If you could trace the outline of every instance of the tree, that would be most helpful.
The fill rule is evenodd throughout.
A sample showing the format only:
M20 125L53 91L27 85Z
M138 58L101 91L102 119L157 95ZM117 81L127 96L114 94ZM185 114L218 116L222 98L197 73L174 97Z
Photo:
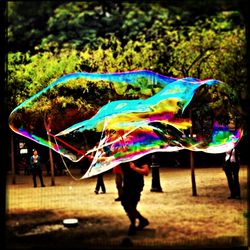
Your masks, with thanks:
M42 38L43 37L48 34L46 29L43 28L46 27L48 18L53 14L53 10L62 3L56 1L34 2L29 1L27 2L23 1L19 2L14 1L14 2L9 1L7 4L8 30L8 50L14 52L25 52L29 50L34 51L36 45L39 44Z
M77 71L98 72L113 72L140 69L149 69L165 75L177 77L191 76L203 79L208 78L214 78L219 79L235 87L238 93L244 94L244 87L246 83L246 73L245 32L239 12L227 12L217 13L213 11L208 15L196 11L192 12L188 9L184 11L180 8L167 6L163 3L113 3L109 1L102 2L56 3L45 3L31 6L30 12L25 12L26 5L22 3L10 3L8 16L10 21L9 30L9 51L20 51L13 53L9 52L8 73L8 95L12 97L9 106L10 110L45 87L56 79L65 74ZM73 110L78 110L87 117L96 113L98 109L110 99L127 99L148 98L163 87L141 78L136 87L105 82L94 83L90 81L74 81L71 88L67 87L68 94L58 97L65 89L60 88L59 92L51 92L50 96L44 96L39 105L29 109L38 125L41 121L43 112L50 110L55 118L62 112L66 115ZM212 108L207 104L204 113L200 112L199 115L206 117ZM79 85L83 86L84 91L78 92ZM191 112L194 117L198 116L198 112ZM15 39L22 33L22 40ZM71 123L66 119L59 122ZM39 9L36 15L35 8ZM57 104L57 108L51 108ZM78 119L84 119L81 115ZM56 130L56 122L53 125ZM36 30L40 30L39 35ZM22 44L27 44L24 48Z

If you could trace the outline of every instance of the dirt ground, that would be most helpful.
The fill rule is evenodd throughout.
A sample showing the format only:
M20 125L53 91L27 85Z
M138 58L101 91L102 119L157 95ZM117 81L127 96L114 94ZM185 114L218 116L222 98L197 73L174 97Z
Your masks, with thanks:
M227 199L229 194L225 174L220 167L198 168L195 171L197 190L198 196L192 196L192 191L190 169L169 167L160 169L161 183L163 193L150 192L151 182L151 174L145 178L145 184L138 210L150 220L150 225L134 236L127 236L129 221L120 203L113 200L117 197L117 191L115 186L114 175L110 172L105 173L104 177L107 193L96 195L94 192L96 177L78 181L69 176L55 176L55 186L51 186L51 177L44 175L46 188L41 188L38 180L38 187L33 189L32 177L22 174L16 176L16 184L12 184L11 174L7 176L6 241L7 249L46 249L50 248L69 249L75 248L80 249L150 249L217 248L248 247L247 210L247 166L241 166L240 173L240 179L242 199L238 200ZM77 226L72 228L64 227L62 221L67 218L77 218L79 222ZM76 169L72 173L79 177L80 170Z

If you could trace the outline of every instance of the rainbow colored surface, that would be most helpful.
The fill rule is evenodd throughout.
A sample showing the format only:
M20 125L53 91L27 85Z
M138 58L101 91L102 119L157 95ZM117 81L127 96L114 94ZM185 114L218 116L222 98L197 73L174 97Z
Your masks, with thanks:
M84 72L68 74L58 79L42 90L16 107L9 116L9 127L15 132L40 144L50 148L65 157L76 162L93 153L95 156L89 169L82 178L86 178L108 170L121 163L137 159L147 154L155 152L170 152L185 149L210 153L222 153L235 146L243 136L242 128L231 129L228 124L218 123L215 113L210 133L205 137L198 134L190 135L190 130L193 126L192 121L185 111L200 87L205 85L209 87L224 83L214 79L201 80L193 78L184 78L180 79L164 76L147 70L118 73L88 73ZM55 102L46 107L41 106L41 100L45 98L49 100L53 93L57 92L57 101L59 93L64 93L74 85L74 81L79 79L95 82L102 81L124 85L125 84L133 86L142 80L154 85L161 86L161 90L146 99L128 100L117 100L109 101L99 109L97 113L88 119L80 120L72 116L66 127L48 130L45 126L36 127L32 113L32 107L39 107L41 121L48 111L55 109ZM67 118L63 112L56 118L63 120ZM94 144L89 142L90 137L97 138ZM79 92L83 91L82 86L78 84ZM107 147L110 151L107 156ZM47 138L49 134L51 141Z

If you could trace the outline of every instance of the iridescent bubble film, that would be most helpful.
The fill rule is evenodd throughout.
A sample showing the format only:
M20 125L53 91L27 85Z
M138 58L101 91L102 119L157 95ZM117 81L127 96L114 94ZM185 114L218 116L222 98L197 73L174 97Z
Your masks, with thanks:
M218 80L213 79L201 80L189 77L179 79L166 76L145 70L116 73L93 73L79 72L66 75L56 80L36 94L25 101L15 108L10 115L9 120L10 128L15 132L40 144L50 148L73 162L77 162L92 154L92 162L88 170L81 178L86 178L108 170L121 163L137 159L147 154L155 152L170 152L185 149L210 153L222 153L235 146L244 134L240 126L235 122L237 115L237 102L232 91L228 85ZM104 89L102 96L93 97L93 93L88 95L97 86ZM90 110L94 103L99 108L94 112ZM105 92L109 88L109 93ZM92 95L92 99L87 98Z

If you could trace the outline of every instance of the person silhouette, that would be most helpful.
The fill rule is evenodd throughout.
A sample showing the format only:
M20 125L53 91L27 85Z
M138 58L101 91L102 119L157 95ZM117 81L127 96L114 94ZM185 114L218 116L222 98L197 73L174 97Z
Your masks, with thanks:
M36 177L38 176L40 180L41 186L41 187L45 187L42 174L41 158L36 149L33 150L33 154L30 158L30 168L32 175L32 176L34 187L37 187Z
M140 201L141 192L143 191L144 183L144 176L147 176L149 173L149 169L148 160L145 156L137 160L130 162L122 163L120 164L123 172L123 192L121 198L121 203L130 220L130 224L128 232L128 235L135 235L137 230L141 230L149 224L149 220L143 217L137 209L138 202ZM139 224L136 228L136 222L137 218L139 220Z
M240 191L239 177L240 163L238 153L235 148L232 149L226 152L225 157L225 162L224 167L223 169L226 175L230 192L230 197L229 195L228 199L239 199L241 198Z

